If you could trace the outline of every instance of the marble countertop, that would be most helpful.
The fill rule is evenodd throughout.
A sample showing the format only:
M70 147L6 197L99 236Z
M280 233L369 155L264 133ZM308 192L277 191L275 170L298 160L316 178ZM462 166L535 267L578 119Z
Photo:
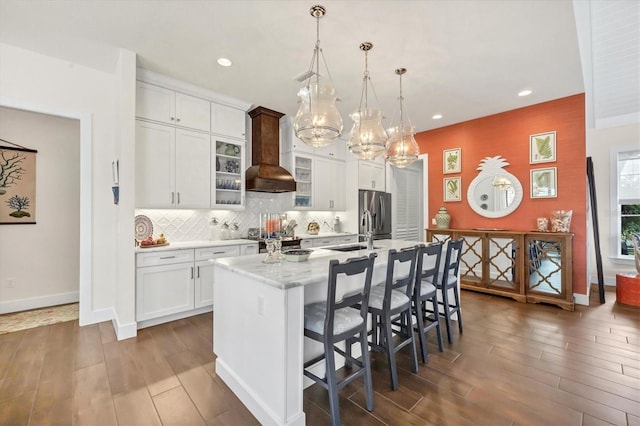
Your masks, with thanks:
M266 254L249 255L241 257L217 259L213 262L215 266L223 268L271 286L284 289L311 284L327 280L329 260L336 259L342 262L350 258L369 255L369 250L365 249L347 252L342 252L318 248L313 250L308 260L303 262L295 262L283 261L279 263L267 264L262 262ZM373 243L379 248L373 250L377 255L374 268L386 268L388 252L392 248L399 249L412 246L421 243L401 240L377 240ZM349 246L355 243L348 243L341 246Z
M303 234L305 233L297 234L295 236L296 238L305 239L326 238L354 235L358 235L357 234L349 232L321 232L319 233L314 235L310 234Z
M210 247L229 246L245 244L257 244L257 241L245 239L232 239L230 240L206 240L188 241L171 243L165 246L155 247L154 246L147 248L136 247L136 253L152 252L182 249L189 249Z

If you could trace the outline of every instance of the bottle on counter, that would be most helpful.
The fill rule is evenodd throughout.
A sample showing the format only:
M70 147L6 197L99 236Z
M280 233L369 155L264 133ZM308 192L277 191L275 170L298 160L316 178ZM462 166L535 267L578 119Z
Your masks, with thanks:
M220 240L221 239L220 232L221 231L218 219L214 217L210 219L210 239L214 241Z
M232 237L231 236L229 225L227 222L225 222L221 225L220 238L222 240L228 240Z

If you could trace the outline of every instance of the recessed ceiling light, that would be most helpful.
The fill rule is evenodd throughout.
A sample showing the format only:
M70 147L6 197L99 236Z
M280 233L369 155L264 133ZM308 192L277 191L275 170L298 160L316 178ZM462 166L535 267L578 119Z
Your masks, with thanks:
M442 118L442 115L440 114L436 114L432 116L432 119L437 120Z
M518 93L518 97L519 96L521 97L530 95L532 92L533 91L526 89L528 90L523 90Z
M231 66L232 65L232 61L226 58L222 57L221 57L217 59L217 63L222 66L227 67Z

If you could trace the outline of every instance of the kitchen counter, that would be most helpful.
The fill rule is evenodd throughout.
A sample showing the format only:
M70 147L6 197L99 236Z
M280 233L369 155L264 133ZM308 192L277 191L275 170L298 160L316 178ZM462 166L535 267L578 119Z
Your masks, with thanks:
M349 232L321 232L319 233L314 235L310 234L296 234L296 238L305 239L325 238L330 237L337 237L351 235L356 235L355 233Z
M263 264L264 254L233 258L218 259L214 261L214 297L216 304L214 327L214 351L217 357L216 372L219 376L262 424L305 425L302 397L305 384L303 377L303 361L313 357L322 351L322 345L303 338L304 304L326 300L329 265L329 259L344 260L369 254L367 249L348 252L341 252L318 248L314 250L307 261L298 263L285 261L273 264ZM376 242L378 256L374 265L373 284L384 282L389 249L408 247L419 243L399 240L381 240ZM346 291L360 284L345 277ZM316 374L323 375L324 363L316 365ZM355 347L354 355L359 356Z
M198 240L194 241L172 242L169 245L157 247L154 246L147 248L136 247L136 253L147 252L151 252L171 250L210 247L225 246L257 243L257 241L246 239L232 239L228 240Z

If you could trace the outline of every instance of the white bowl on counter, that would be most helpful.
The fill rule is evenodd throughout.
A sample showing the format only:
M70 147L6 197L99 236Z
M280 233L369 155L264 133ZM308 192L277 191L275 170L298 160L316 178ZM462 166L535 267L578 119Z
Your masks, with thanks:
M312 252L312 250L304 249L290 249L292 250L287 250L283 252L284 259L291 262L302 262L307 260Z

